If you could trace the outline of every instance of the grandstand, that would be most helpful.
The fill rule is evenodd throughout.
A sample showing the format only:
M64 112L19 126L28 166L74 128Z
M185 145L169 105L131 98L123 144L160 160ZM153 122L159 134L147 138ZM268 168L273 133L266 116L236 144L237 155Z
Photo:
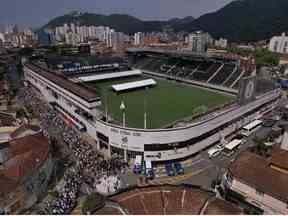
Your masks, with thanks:
M90 135L95 141L95 148L102 150L111 155L118 154L127 161L138 155L143 155L143 158L155 162L182 159L197 153L205 149L219 141L219 134L224 137L228 136L247 124L253 119L274 109L277 105L281 96L281 91L269 80L258 80L252 76L246 79L240 78L252 75L251 70L242 69L237 60L209 58L205 56L192 56L169 53L148 53L132 53L128 55L130 65L141 70L142 75L130 77L124 77L88 82L76 83L72 81L78 77L109 74L103 71L97 71L92 74L81 73L76 76L70 76L48 68L40 62L30 61L24 64L25 86L35 88L42 94L44 99L57 109L71 124ZM112 85L143 80L154 78L158 84L154 87L119 93L113 91ZM251 91L251 82L255 88L248 98L245 93L247 90ZM120 107L122 100L125 104L125 113ZM237 100L234 99L239 87L239 92ZM121 71L109 71L118 75ZM201 81L196 81L196 76ZM160 209L156 205L154 209Z
M81 76L89 74L90 75L106 73L117 72L128 71L129 69L127 62L124 58L114 57L106 57L104 56L100 57L96 57L92 56L83 58L81 57L63 56L53 55L48 57L44 60L49 68L57 71L68 77L74 77Z
M251 75L252 72L242 71L239 66L239 61L232 59L210 58L206 56L198 57L200 56L192 56L188 57L159 54L155 53L149 53L142 52L138 53L136 58L134 58L133 68L149 71L155 73L166 74L169 78L173 77L177 77L189 80L206 83L212 85L233 89L237 89L241 78L246 77ZM128 50L128 54L132 55L131 54Z

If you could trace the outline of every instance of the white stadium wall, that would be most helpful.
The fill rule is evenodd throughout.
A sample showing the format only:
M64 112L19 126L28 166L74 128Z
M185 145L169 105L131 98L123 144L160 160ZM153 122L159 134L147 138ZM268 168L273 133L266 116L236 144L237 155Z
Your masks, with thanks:
M137 152L140 154L144 154L144 158L154 161L161 161L179 159L192 155L204 149L220 140L220 134L225 137L248 123L261 113L271 110L277 102L282 92L277 89L260 96L250 103L241 106L237 104L218 112L216 116L199 122L192 123L185 127L165 129L141 129L125 128L100 121L101 120L89 121L75 113L73 107L67 105L66 101L54 99L45 87L53 87L53 91L62 90L51 81L47 80L35 83L35 79L43 78L38 74L25 67L24 66L25 79L40 90L46 100L50 102L55 102L67 112L67 116L72 115L85 125L89 135L95 139L98 149L100 140L97 134L101 134L108 138L108 151L112 147L124 150L125 157L127 151ZM80 99L71 93L65 90L65 100L73 101L78 106L85 110L89 111L93 110L93 115L97 118L95 114L100 112L95 111L96 104L91 105L84 101L80 103ZM150 151L144 149L145 145L150 146L158 146L170 144L177 144L183 142L184 144L176 149L170 147L169 150L156 150Z

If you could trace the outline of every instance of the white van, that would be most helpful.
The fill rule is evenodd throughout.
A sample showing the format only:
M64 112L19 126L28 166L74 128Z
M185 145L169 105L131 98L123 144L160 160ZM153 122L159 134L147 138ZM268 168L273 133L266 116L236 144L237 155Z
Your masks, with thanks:
M207 151L209 158L213 158L217 156L221 153L222 149L220 148L213 148L209 150L208 149L208 153Z
M142 170L142 155L136 155L136 157L134 163L133 172L136 174L141 174Z

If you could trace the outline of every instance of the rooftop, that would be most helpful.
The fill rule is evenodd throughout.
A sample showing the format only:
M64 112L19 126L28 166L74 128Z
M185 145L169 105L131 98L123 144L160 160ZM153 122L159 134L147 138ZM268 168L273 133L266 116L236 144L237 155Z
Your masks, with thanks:
M166 185L161 186L151 186L140 188L135 188L111 197L111 200L118 204L111 207L107 205L97 213L105 214L108 213L116 213L120 214L124 212L128 214L143 214L147 215L159 214L157 215L170 214L178 215L183 214L198 214L202 213L207 214L213 213L218 214L239 214L243 211L234 205L222 200L217 199L212 192L205 191L199 188L195 188L191 186L183 185L178 186ZM208 205L205 205L206 201Z
M27 135L31 135L39 132L41 129L40 127L35 125L30 125L24 124L22 125L10 134L10 136L12 139L16 139Z
M54 73L54 72L49 69L42 67L39 65L30 62L24 65L29 68L34 71L34 72L39 74L50 81L69 91L78 96L86 101L91 102L93 102L99 99L99 95L94 92L96 91L89 90L89 89L85 87L72 82L62 75Z
M288 151L286 151L281 149L277 149L272 152L272 156L270 160L270 163L275 166L280 167L286 170L288 170Z
M49 148L48 139L42 135L42 133L37 134L28 136L10 141L9 145L5 145L8 149L8 160L4 164L4 168L1 172L0 177L0 193L6 193L10 191L9 189L14 190L12 189L16 189L10 185L17 185L23 177L27 176L41 165L47 158L49 154Z
M0 127L5 127L14 126L16 121L16 120L13 115L7 113L1 112L0 113Z
M288 187L286 186L288 181L288 174L277 170L270 167L270 160L259 156L253 153L247 151L240 154L237 159L233 162L229 168L229 170L234 178L241 182L250 186L261 192L268 194L285 202L288 202ZM283 155L288 155L286 153L282 155L274 155L271 160L275 162L281 162ZM286 164L287 160L286 157L284 164Z

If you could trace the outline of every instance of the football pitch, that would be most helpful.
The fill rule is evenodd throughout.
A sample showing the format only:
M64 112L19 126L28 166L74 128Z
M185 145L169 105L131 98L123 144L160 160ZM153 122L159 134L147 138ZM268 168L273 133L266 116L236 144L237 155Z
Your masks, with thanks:
M146 106L147 120L147 128L162 128L178 120L184 119L208 110L209 109L234 100L234 97L211 91L204 89L167 80L157 79L153 78L157 81L157 86L146 89L138 89L128 92L120 93L120 94L112 91L111 85L146 79L147 77L136 77L132 78L127 78L119 80L94 82L86 83L84 84L96 89L101 95L103 113L108 109L108 115L118 122L122 123L122 112L120 109L121 102L123 101L125 105L126 121L126 126L136 128L144 128L144 111Z

